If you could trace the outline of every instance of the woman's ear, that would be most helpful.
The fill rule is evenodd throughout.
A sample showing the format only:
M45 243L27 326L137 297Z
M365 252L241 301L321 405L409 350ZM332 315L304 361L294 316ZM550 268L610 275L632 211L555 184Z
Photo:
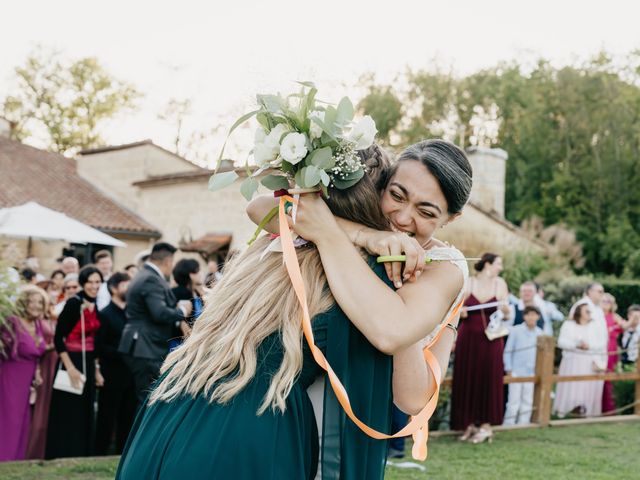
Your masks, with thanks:
M444 227L458 218L462 215L462 212L457 212L459 213L451 214L450 214L445 222L442 226L442 228Z

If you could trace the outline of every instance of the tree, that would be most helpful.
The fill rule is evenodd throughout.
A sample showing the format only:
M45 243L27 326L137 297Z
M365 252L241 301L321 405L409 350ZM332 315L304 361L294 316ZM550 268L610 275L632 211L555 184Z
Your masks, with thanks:
M52 151L65 154L71 154L80 149L94 147L104 143L98 131L101 122L135 106L135 101L140 95L132 85L117 79L107 72L97 59L89 57L72 61L62 58L60 53L45 51L40 48L28 56L25 64L15 69L17 84L16 91L5 99L3 105L4 115L16 125L14 133L21 140L32 136L44 141Z
M634 51L622 58L613 58L604 51L580 63L558 67L543 59L530 64L517 61L505 62L460 78L445 70L420 70L407 72L407 94L400 98L405 114L396 130L405 145L430 137L444 137L464 148L478 143L478 132L491 137L481 141L486 144L496 144L508 152L506 179L506 217L517 225L534 216L540 217L546 227L562 224L575 231L577 239L583 246L585 268L593 272L618 275L635 271L636 267L626 265L635 254L640 236L640 139L640 51ZM497 122L498 130L486 128L483 122ZM390 86L378 85L380 91Z
M402 103L394 93L390 86L380 87L372 83L368 89L368 94L358 103L358 108L366 114L370 115L375 121L378 132L377 138L382 143L389 144L391 133L395 130L403 116Z

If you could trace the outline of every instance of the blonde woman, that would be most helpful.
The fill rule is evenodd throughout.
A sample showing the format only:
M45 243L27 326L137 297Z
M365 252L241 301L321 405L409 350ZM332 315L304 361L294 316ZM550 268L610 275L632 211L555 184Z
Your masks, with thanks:
M0 437L0 461L22 460L26 458L31 419L30 404L30 390L34 387L40 385L42 381L38 368L38 361L47 349L42 327L43 318L48 306L48 296L45 291L35 286L27 286L20 292L15 305L16 315L8 317L0 329L1 352L0 357L0 423L2 430Z
M270 240L265 236L232 261L206 301L207 307L183 346L168 356L159 384L135 424L118 471L117 478L151 478L200 477L249 479L314 478L318 459L317 426L306 389L321 372L302 343L299 306L279 254L261 257ZM377 146L362 152L368 174L352 188L342 191L332 190L326 202L311 194L300 201L296 231L315 244L296 250L306 287L316 342L343 381L359 418L375 428L389 431L392 401L408 413L416 413L426 404L433 387L423 359L420 341L436 328L461 292L464 277L459 268L445 261L427 269L415 283L405 285L407 298L396 294L385 281L384 268L366 260L335 222L332 213L358 225L367 236L393 225L421 236L427 234L426 242L450 251L431 239L434 230L456 216L450 210L463 206L469 191L459 205L452 203L420 157L386 172L387 162ZM344 418L329 390L324 397L322 478L383 478L386 442L369 439ZM447 148L467 161L453 145L425 145L415 151L436 156L445 164L449 159L437 149ZM454 335L446 334L436 355L441 363L447 359ZM413 305L424 307L424 294L433 300L429 313ZM420 189L426 177L434 188L429 194Z

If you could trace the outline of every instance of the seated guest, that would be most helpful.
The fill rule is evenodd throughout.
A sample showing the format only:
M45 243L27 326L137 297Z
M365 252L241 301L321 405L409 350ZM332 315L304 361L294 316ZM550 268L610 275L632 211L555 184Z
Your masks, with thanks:
M115 432L116 443L115 454L121 454L134 419L137 405L133 377L117 350L121 339L123 329L126 323L125 305L125 296L130 280L129 276L125 273L117 272L110 277L107 283L111 297L110 303L103 309L99 311L100 326L96 338L96 348L100 363L100 367L104 380L104 385L99 392L96 432L96 454L105 455L110 453L111 440Z
M48 304L48 295L36 286L28 286L21 291L16 302L16 316L9 316L0 325L0 462L26 459L31 419L30 396L32 387L41 384L41 378L37 367L39 358L44 354L46 347L41 323Z
M537 337L543 334L543 330L536 325L541 316L540 312L536 307L526 306L523 313L524 323L513 327L508 337L503 356L505 373L514 377L527 377L535 375ZM530 423L533 403L534 382L512 383L508 385L509 393L503 425L526 424Z

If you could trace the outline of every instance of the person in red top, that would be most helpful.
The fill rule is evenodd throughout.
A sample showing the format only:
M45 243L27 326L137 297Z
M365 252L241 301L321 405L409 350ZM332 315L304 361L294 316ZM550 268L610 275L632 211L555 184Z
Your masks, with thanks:
M605 314L605 318L608 332L608 353L607 372L614 372L619 359L618 354L610 354L618 349L618 336L622 334L626 326L626 322L621 316L616 313L618 307L615 297L609 293L605 293L601 301L601 306ZM613 391L613 384L609 381L605 381L603 391L602 408L602 412L605 413L615 410L616 406Z
M84 384L83 391L81 395L54 389L52 395L45 458L51 458L87 456L93 454L94 432L94 405L96 386L101 386L104 382L95 358L95 337L100 324L95 303L98 290L102 282L102 275L96 267L90 265L85 267L80 271L78 280L82 290L74 296L68 299L59 317L54 338L55 348L59 355L61 364L68 373L73 386Z

